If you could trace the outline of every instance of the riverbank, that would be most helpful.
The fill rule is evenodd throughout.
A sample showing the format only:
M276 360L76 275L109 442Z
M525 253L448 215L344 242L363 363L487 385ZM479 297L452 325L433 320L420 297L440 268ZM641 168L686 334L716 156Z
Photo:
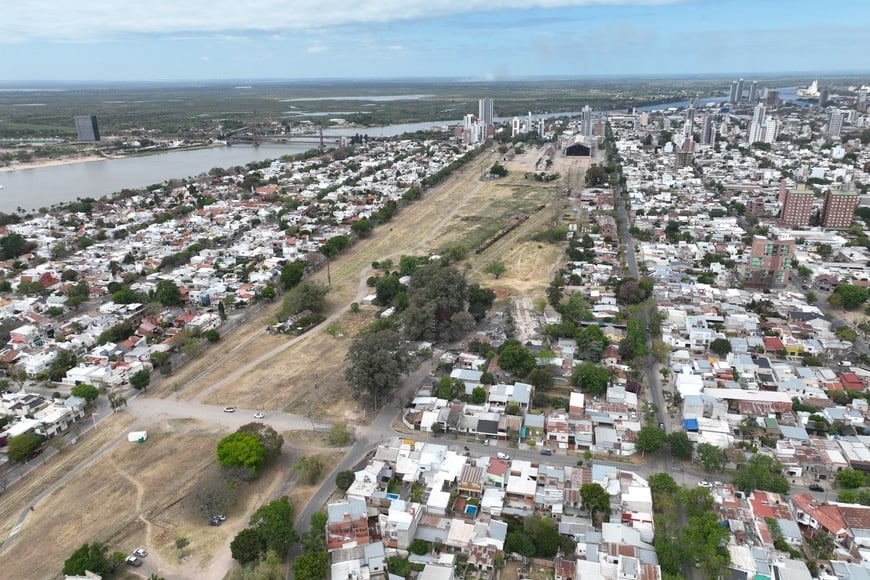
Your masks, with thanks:
M56 166L60 166L91 162L110 159L111 157L94 154L90 155L70 157L42 159L33 161L23 162L19 162L6 166L0 167L0 173L7 173L20 170L37 169Z

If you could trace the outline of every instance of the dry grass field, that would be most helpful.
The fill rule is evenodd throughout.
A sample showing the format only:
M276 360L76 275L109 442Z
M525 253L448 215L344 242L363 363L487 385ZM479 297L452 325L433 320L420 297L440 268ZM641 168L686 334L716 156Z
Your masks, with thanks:
M469 279L517 296L539 295L544 290L563 250L562 246L531 241L531 235L553 224L561 210L564 187L580 177L586 161L558 158L551 171L559 172L563 179L547 184L524 179L522 174L535 164L537 151L531 151L508 163L510 176L493 182L480 177L497 157L489 151L405 210L399 218L348 250L331 264L328 322L298 338L264 333L280 305L270 305L176 373L157 380L146 396L197 400L209 404L283 410L325 419L363 423L343 378L344 359L352 338L372 320L376 310L366 308L354 315L347 307L371 291L364 285L373 261L435 251L456 243L473 248L521 213L532 217L480 255L469 253ZM99 428L4 494L0 503L0 538L6 539L22 510L33 504L43 489L67 477L57 491L39 501L3 558L2 577L55 578L67 556L84 541L105 540L113 550L127 551L143 544L150 550L147 566L161 564L161 574L169 578L215 578L232 565L226 544L244 525L247 513L280 492L295 459L314 448L330 466L342 452L325 449L322 434L285 433L289 453L246 490L222 527L209 527L200 515L191 513L181 500L200 476L214 465L214 446L225 430L195 421L175 420L135 427L149 429L150 438L144 445L129 444L124 437L133 420L122 411L101 423ZM492 260L502 260L509 268L499 281L476 272ZM308 499L316 486L294 486L289 493L298 506ZM189 536L191 543L183 563L173 545L177 536ZM320 271L314 278L326 283L327 271ZM94 455L93 463L75 470Z

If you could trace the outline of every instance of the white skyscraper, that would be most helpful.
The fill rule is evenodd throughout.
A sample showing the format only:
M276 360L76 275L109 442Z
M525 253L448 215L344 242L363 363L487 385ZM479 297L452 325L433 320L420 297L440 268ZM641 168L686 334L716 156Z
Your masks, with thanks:
M762 139L764 143L772 144L775 142L780 130L780 124L779 120L773 117L769 117L764 121L763 135Z
M765 118L766 107L762 104L758 104L755 108L752 120L750 126L749 136L748 140L750 144L762 140Z
M741 101L743 97L744 85L744 79L740 78L737 82L736 93L736 100L733 102L737 103Z

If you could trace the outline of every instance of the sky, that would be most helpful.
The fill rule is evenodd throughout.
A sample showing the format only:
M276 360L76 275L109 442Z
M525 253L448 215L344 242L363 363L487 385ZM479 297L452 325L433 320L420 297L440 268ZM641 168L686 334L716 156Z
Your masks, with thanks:
M776 72L865 72L870 70L870 0L230 0L5 0L0 7L0 81L47 80L159 81L225 79L348 79L448 77L475 80L508 80L539 76L582 77L586 76L756 74Z

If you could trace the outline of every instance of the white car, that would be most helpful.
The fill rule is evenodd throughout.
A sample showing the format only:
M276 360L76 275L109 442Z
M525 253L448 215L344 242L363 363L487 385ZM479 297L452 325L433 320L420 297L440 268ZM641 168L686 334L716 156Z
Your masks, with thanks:
M144 548L140 547L132 551L132 555L141 558L147 557L148 553Z
M698 484L698 486L706 488L710 488L714 485L707 481L700 481Z
M497 454L497 458L501 460L506 460L504 461L510 460L510 456L507 454L502 452L498 452Z
M265 416L264 412L258 411L253 414L253 418L258 419L263 419Z
M226 413L234 413L236 409L232 406L228 406L223 409L223 411Z

